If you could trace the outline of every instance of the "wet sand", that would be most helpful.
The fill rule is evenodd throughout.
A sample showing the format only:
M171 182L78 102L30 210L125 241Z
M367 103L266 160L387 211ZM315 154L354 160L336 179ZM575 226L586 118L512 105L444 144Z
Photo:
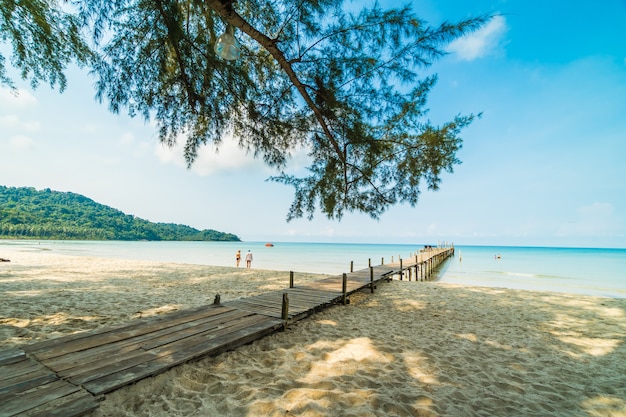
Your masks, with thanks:
M541 416L626 416L626 300L555 293L459 286L450 284L396 281L380 284L375 294L354 293L348 306L336 306L290 326L287 330L215 357L186 364L106 395L94 416ZM289 272L62 256L37 251L0 254L12 262L0 264L0 349L125 322L140 317L211 303L217 292L224 301L287 287ZM296 283L321 278L313 274L296 274Z

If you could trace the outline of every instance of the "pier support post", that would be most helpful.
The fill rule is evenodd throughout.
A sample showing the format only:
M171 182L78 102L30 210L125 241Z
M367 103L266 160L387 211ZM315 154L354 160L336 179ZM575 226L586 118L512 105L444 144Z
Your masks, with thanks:
M402 282L403 278L403 264L402 259L403 258L399 257L400 271L400 279Z
M429 260L428 275L428 279L430 280L432 275L433 267L433 260L431 257Z
M354 268L354 263L352 260L350 263L350 271L351 273L354 272L353 266Z
M281 317L283 321L283 329L285 329L287 325L288 320L289 302L288 295L287 293L283 293L282 300L282 306Z
M346 305L347 303L347 274L345 273L343 273L342 278L342 291L343 295L342 300L343 305Z
M292 271L290 271L290 279L289 288L294 288L294 272Z
M220 303L220 294L217 294L214 299L214 300L213 304L215 305L219 305Z
M374 273L373 268L370 264L370 287L371 293L374 293L374 288L375 290L374 283Z

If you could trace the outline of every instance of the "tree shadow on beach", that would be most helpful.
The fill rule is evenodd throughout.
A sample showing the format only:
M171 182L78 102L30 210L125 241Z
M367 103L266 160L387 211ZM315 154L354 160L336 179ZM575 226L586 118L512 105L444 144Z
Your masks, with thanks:
M315 354L322 359L311 368L311 374L334 360L332 369L351 368L338 359L345 349L353 354L342 356L360 370L353 375L338 372L337 387L352 377L359 387L372 386L372 396L387 405L375 407L382 412L393 408L398 415L421 415L432 411L436 415L572 415L608 416L626 412L626 300L523 291L431 285L417 289L409 300L404 293L392 291L394 286L424 284L393 282L376 297L366 300L354 310L354 318L347 316L336 324L339 338L315 342L307 348L326 346ZM372 314L381 325L372 326L371 320L358 320L364 314Z

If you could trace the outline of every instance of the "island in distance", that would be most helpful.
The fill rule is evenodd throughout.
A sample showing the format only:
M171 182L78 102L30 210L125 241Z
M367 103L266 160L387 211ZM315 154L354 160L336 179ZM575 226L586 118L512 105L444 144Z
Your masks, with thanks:
M82 195L70 192L61 192L48 189L40 190L30 187L8 187L0 185L0 238L9 239L89 240L129 240L170 241L240 241L239 237L233 234L216 231L211 229L201 230L185 225L169 223L155 223L122 212L118 210L96 202Z

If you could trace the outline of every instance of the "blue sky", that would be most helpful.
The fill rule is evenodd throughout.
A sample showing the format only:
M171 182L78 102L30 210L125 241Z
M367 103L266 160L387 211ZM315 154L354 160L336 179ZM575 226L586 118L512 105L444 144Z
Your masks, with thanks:
M575 1L412 1L416 13L433 24L484 13L499 14L482 30L449 46L450 54L431 68L440 78L429 99L429 119L438 124L459 114L480 113L484 114L461 134L465 142L459 156L463 163L451 174L445 174L439 192L423 192L417 207L402 205L391 208L378 222L363 214L346 214L341 221L330 221L318 215L314 220L285 221L293 189L264 180L275 173L231 145L222 147L218 156L207 146L192 169L186 169L180 149L167 149L158 143L155 126L121 115L114 115L94 100L93 80L85 72L73 68L68 71L68 88L61 94L43 85L34 91L20 81L19 97L0 87L0 184L76 192L130 214L153 221L182 223L201 229L208 228L234 233L247 241L276 241L398 243L424 244L445 241L468 245L626 247L626 24L626 1L613 0L599 2ZM289 168L294 171L302 168L305 160L295 158Z

